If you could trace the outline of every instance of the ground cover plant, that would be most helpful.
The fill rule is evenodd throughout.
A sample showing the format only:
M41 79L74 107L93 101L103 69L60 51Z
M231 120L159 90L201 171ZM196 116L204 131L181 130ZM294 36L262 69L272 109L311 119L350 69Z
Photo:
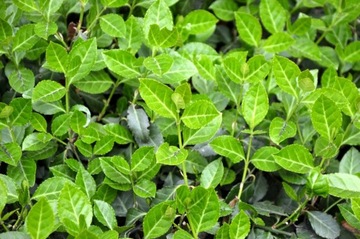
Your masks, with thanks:
M199 0L0 0L0 238L107 238L178 238L360 238L360 99L358 87L360 77L359 0Z

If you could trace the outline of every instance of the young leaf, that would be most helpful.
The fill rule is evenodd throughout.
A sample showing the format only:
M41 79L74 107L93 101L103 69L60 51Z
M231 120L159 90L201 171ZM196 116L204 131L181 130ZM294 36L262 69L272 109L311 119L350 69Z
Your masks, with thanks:
M75 180L75 182L86 194L88 198L93 198L91 197L95 194L96 188L96 183L94 179L87 170L82 167L81 166L77 173Z
M12 166L13 165L8 165L7 171L7 175L14 179L20 186L23 181L27 181L30 187L34 186L35 182L36 174L36 164L34 160L26 158L20 159L16 167Z
M31 120L31 124L34 129L40 132L47 132L47 122L45 118L41 115L37 113L33 112L32 115Z
M233 239L245 239L248 234L249 234L250 230L250 226L251 226L249 217L248 216L242 209L232 220L232 221L229 227L230 238Z
M147 104L147 106L158 114L164 117L177 119L178 117L177 109L175 103L172 101L171 96L173 92L169 87L155 80L151 79L141 79L139 88L140 94Z
M271 122L269 130L269 135L271 139L274 143L279 144L283 141L288 138L294 137L296 134L296 126L294 122L290 121L286 122L286 121L279 117L275 117Z
M230 159L232 163L237 163L244 159L245 158L243 148L241 144L238 140L231 136L225 135L215 138L210 144L211 148L218 154L219 154Z
M340 234L340 227L339 225L334 218L327 214L323 212L317 211L308 211L307 214L312 228L313 228L317 235L329 239L333 239L337 238Z
M53 232L55 223L55 216L53 210L50 205L47 199L45 198L41 198L31 209L28 214L25 220L25 225L26 231L30 234L32 238L39 239L46 239Z
M251 57L247 63L248 67L248 72L246 77L244 80L245 82L254 83L258 83L265 79L268 74L270 70L270 65L266 60L264 56L260 55L256 55L252 57Z
M178 165L183 162L187 157L189 152L185 149L179 149L178 147L174 146L170 146L169 143L163 143L158 149L156 153L156 159L157 163L167 165Z
M28 24L20 27L20 28L16 33L13 41L12 50L13 52L18 51L24 51L28 50L34 46L35 44L39 39L39 37L38 36L34 34L34 24Z
M176 215L176 210L173 206L173 203L170 201L164 201L151 208L144 218L143 224L143 228L145 236L145 238L157 238L161 236L167 232L170 228Z
M355 148L353 147L349 149L342 158L339 165L339 172L341 173L356 174L360 172L360 160L357 160L360 158L360 154L358 150Z
M107 134L112 136L112 138L116 143L121 145L126 144L133 142L132 136L128 130L123 126L118 124L111 123L104 125L104 129L107 133Z
M8 164L13 166L17 166L18 163L22 156L22 151L20 146L15 142L10 142L12 143L5 143L0 145L0 161L2 161Z
M359 221L360 219L360 199L358 198L352 198L351 201L351 207L353 211L355 216L356 216Z
M55 22L43 21L39 21L41 22L37 22L34 27L34 33L38 36L46 40L47 40L50 35L56 34L58 28Z
M103 93L106 91L114 84L110 77L105 71L101 70L99 71L93 71L88 74L90 75L88 75L73 84L80 90L91 94L98 94Z
M343 61L348 62L354 63L360 61L360 56L359 58L360 52L360 43L359 41L355 41L353 42L352 42L345 47L344 52Z
M32 134L27 135L22 143L22 150L25 151L37 151L42 149L46 147L49 142L52 138L52 137L50 134L46 133L30 133Z
M323 137L331 141L336 135L340 128L342 124L342 116L340 110L332 100L323 95L321 95L315 102L312 109L311 118L312 123L316 131Z
M51 127L51 131L54 136L61 136L67 133L70 128L70 126L71 114L62 114L53 119Z
M296 78L300 73L300 69L299 68L295 63L288 59L284 57L278 56L276 56L273 61L273 73L275 77L277 85L284 91L296 97L297 99L298 95L298 92Z
M156 184L153 182L147 179L140 179L135 185L133 189L135 194L140 197L144 198L155 197L156 191Z
M84 222L86 227L89 227L92 221L93 213L91 204L87 196L81 190L76 187L72 185L67 183L61 191L58 201L58 215L60 220L69 234L73 235L77 235L81 229L82 220L86 220Z
M234 13L238 8L238 6L236 2L232 0L216 0L208 7L213 10L216 16L220 19L224 21L232 21L234 18Z
M277 32L272 35L267 39L265 41L263 45L263 47L266 51L274 53L279 53L279 52L287 50L295 41L288 33L284 32Z
M125 23L123 19L120 15L111 13L109 14L107 14L100 17L100 26L103 31L107 34L113 37L125 37L126 27Z
M252 85L247 92L244 97L244 99L242 105L242 113L246 121L250 128L250 129L254 129L258 124L262 122L268 112L269 106L268 98L266 90L262 83L257 83L259 84Z
M30 70L26 68L22 67L17 68L19 69L14 69L14 71L8 76L10 85L16 92L20 93L24 93L29 90L32 89L35 83L35 78L34 73Z
M217 232L215 238L216 239L226 239L230 238L230 231L229 233L230 229L229 224L225 222L220 228Z
M214 104L209 101L203 100L198 100L189 105L184 111L181 118L182 122L188 127L192 129L198 129L202 127L210 122L216 117L220 115L220 111L219 113L214 105Z
M201 174L200 183L201 186L205 188L211 188L209 187L215 188L221 182L224 172L224 167L222 163L221 159L219 159L212 162L205 167Z
M171 29L173 30L169 30L166 28L162 28L162 29L157 25L151 25L149 31L149 32L147 37L150 45L156 47L166 48L174 46L177 43L178 39L178 32L176 28Z
M0 213L2 213L3 209L4 209L6 204L7 204L7 197L8 191L7 186L4 181L0 178Z
M104 155L112 150L114 143L113 137L108 135L102 138L98 141L95 143L93 153L95 155Z
M275 159L275 162L278 164L283 168L289 171L297 173L304 174L308 172L314 167L313 157L310 153L304 146L296 144L292 144L283 148L277 153L273 155Z
M334 173L332 174L327 174L323 176L327 178L327 179L329 183L329 194L339 197L344 198L351 198L360 197L360 178L354 175L349 174L345 173Z
M115 216L115 212L112 206L108 203L104 201L100 200L94 200L94 214L97 220L100 222L105 226L112 230L117 226L117 222Z
M65 87L64 87L60 84L57 82L50 80L41 80L35 87L33 91L32 97L32 101L34 102L38 101L47 102L53 102L59 100L65 95L66 91Z
M237 87L238 85L227 76L225 71L222 67L218 66L216 68L216 81L218 85L219 91L229 98L232 101L236 103L236 105L239 105L240 103L241 87Z
M145 146L143 147L141 147L134 152L131 159L131 171L136 172L142 171L149 167L150 163L151 163L155 156L154 149L153 147Z
M247 13L237 11L239 12L235 12L235 18L237 31L239 32L240 36L240 38L248 44L252 46L253 46L257 47L261 38L262 34L262 29L258 19L255 17Z
M133 16L135 15L131 15L126 21L125 23L126 25L126 29L125 38L120 38L119 41L119 45L120 49L124 50L128 50L131 49L131 53L135 54L137 51L141 46L144 41L144 34L142 26L142 18L137 18Z
M190 34L197 34L205 32L215 26L215 25L218 21L218 20L214 15L207 11L203 10L193 10L195 11L191 11L188 15L186 15L182 24L184 25L185 29L189 31Z
M287 12L277 0L261 0L260 3L259 7L260 17L263 24L267 31L268 31L273 34L277 32L282 32L284 28L286 20L286 16Z
M139 77L140 75L138 68L137 59L132 55L129 52L121 50L116 49L112 50L108 50L103 52L104 60L106 65L110 70L123 77L128 78L132 78Z
M169 29L167 30L172 30L173 26L173 19L172 14L168 6L165 1L166 0L156 0L148 9L144 17L144 23L143 23L145 35L147 35L149 31L151 25L155 24L159 26L160 29L165 28Z
M111 180L112 180L117 183L122 184L131 184L131 181L129 176L119 171L114 164L112 158L115 157L121 157L119 156L114 156L112 157L104 157L100 158L100 164L103 171L106 176Z
M162 83L173 84L177 84L181 82L182 81L187 80L198 72L194 64L189 60L179 55L175 55L173 56L172 56L174 61L171 68L165 73L161 79Z
M145 67L150 70L155 74L159 76L161 76L165 73L170 70L170 69L173 64L173 59L170 55L166 54L161 54L154 57L149 57L144 60L144 62L143 62Z
M32 113L31 102L32 101L24 98L16 98L11 101L9 105L12 107L13 111L11 115L10 114L9 119L12 125L24 125L28 123L30 121Z
M32 199L38 200L43 197L44 197L49 200L57 200L59 197L61 191L64 187L66 183L72 183L73 185L73 182L63 177L56 177L56 176L47 179L41 183L37 189L32 197Z
M101 0L102 5L106 6L104 7L112 8L116 8L120 7L124 5L129 1L127 0Z

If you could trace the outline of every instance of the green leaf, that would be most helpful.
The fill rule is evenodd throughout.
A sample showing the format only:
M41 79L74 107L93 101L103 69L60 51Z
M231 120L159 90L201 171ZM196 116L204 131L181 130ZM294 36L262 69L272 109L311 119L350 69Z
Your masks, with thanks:
M265 79L268 74L270 70L270 65L266 60L264 56L260 55L256 55L252 57L251 57L247 63L248 67L248 71L249 70L245 79L244 78L245 82L253 83L257 83Z
M15 0L13 1L16 6L22 10L26 12L38 11L38 9L34 0Z
M349 203L339 204L337 205L340 210L341 216L343 216L346 221L353 227L357 229L360 229L360 221L354 214Z
M288 121L288 122L283 119L279 117L275 117L271 122L269 130L269 135L272 141L277 144L279 145L284 140L295 136L296 134L297 129L296 128L296 124L292 121Z
M222 163L221 159L219 159L212 162L205 167L201 174L200 183L201 186L205 188L210 188L210 187L214 188L217 186L218 186L222 179L224 172L224 167Z
M253 155L251 159L251 163L257 168L263 171L268 172L273 172L278 170L282 168L275 162L274 154L278 153L280 150L274 147L266 146L257 150Z
M360 61L360 43L359 41L356 41L352 42L345 47L343 55L343 61L348 62L354 63Z
M118 144L122 144L120 145L127 144L133 142L132 136L128 130L123 126L118 124L110 123L103 126L104 130L108 133L107 134L112 136L112 139Z
M150 209L144 218L143 223L143 228L145 236L145 238L157 238L165 234L170 228L175 218L176 214L176 209L172 206L172 202L170 201L165 201L163 202L158 204Z
M58 28L55 22L41 21L39 22L37 22L34 27L34 33L38 36L46 40L47 40L50 35L55 35L58 29Z
M144 41L144 35L142 25L142 18L135 18L132 14L127 20L125 23L126 25L126 29L125 38L123 38L119 39L119 44L120 49L124 50L128 50L131 49L131 53L135 54L137 51L141 46Z
M26 68L22 67L19 67L19 69L14 69L14 71L8 76L10 85L16 92L20 93L24 93L29 90L32 89L35 83L35 78L34 73L30 70Z
M127 115L128 125L134 136L136 140L140 140L144 142L148 141L148 140L150 136L150 131L149 129L150 125L149 120L144 110L142 109L137 109L136 110L135 105L131 104L127 110L128 116Z
M322 237L330 239L334 239L338 237L340 234L340 227L336 220L331 216L330 215L323 212L317 211L308 211L307 213L310 224L316 233L318 235Z
M9 176L13 179L19 184L20 186L23 181L27 181L30 187L34 186L35 182L36 174L36 164L34 160L26 158L24 158L20 160L19 161L15 168L14 166L8 165L7 172L8 176Z
M35 87L33 91L32 98L33 102L39 101L46 102L53 102L59 100L65 95L66 91L65 87L60 84L57 82L50 80L41 80Z
M360 157L360 153L356 148L352 147L345 153L345 154L342 158L339 165L339 171L340 173L355 174L360 173L360 161L358 160Z
M41 115L37 113L33 112L32 115L31 120L31 124L34 129L41 132L47 132L47 122L45 118Z
M83 191L87 196L89 198L93 198L91 197L95 194L96 188L96 183L94 179L87 170L82 167L81 166L77 173L75 180L76 185L78 185Z
M307 38L303 37L304 38L296 38L294 43L289 50L293 56L298 58L301 57L305 57L315 61L320 61L321 59L321 54L320 49L316 43L315 43L311 40Z
M208 7L213 10L216 16L220 19L224 21L232 21L234 18L234 13L238 8L238 6L236 2L232 0L216 0Z
M166 54L161 54L154 57L149 57L144 60L144 66L155 74L159 76L161 76L165 73L170 70L171 66L172 66L174 61L172 57L170 55Z
M52 137L50 134L46 133L33 133L26 136L22 144L22 150L25 151L37 151L42 149L46 147L49 142L52 138Z
M215 239L226 239L230 238L230 234L229 232L230 228L228 223L225 222L216 233Z
M114 84L110 77L105 71L101 70L99 71L93 71L88 75L73 84L80 90L91 94L98 94L103 93L106 91Z
M279 32L275 33L265 40L263 47L267 52L277 53L287 50L295 41L288 33L284 32Z
M319 196L326 197L328 196L329 188L327 179L324 177L323 176L320 170L320 168L313 168L315 169L311 170L307 176L306 188L309 195L314 195Z
M181 118L182 122L188 127L192 129L198 129L202 127L210 122L215 118L220 115L220 111L219 113L216 108L212 102L204 100L197 100L188 106L184 111Z
M332 100L323 95L321 95L315 102L312 109L311 118L312 123L316 131L322 136L330 141L335 137L340 128L342 124L342 116L340 110Z
M113 37L125 37L126 27L125 23L123 19L120 15L111 13L109 14L107 14L100 17L100 26L102 30L103 31L107 34Z
M160 29L167 28L168 30L172 30L173 26L173 19L172 14L168 6L165 1L166 0L156 0L148 9L144 17L144 21L143 23L145 35L147 35L149 31L151 25L155 24L159 26Z
M34 25L32 24L28 24L20 27L21 28L17 31L13 40L12 50L13 52L20 51L25 51L31 49L39 39L39 37L34 34Z
M269 102L267 93L265 87L261 84L263 83L257 83L259 84L252 85L247 92L244 97L242 105L242 113L245 120L251 129L254 129L258 124L262 122L266 115L268 111L269 107Z
M116 49L114 50L108 50L103 52L104 60L106 65L110 70L123 77L128 78L135 78L140 76L138 69L139 66L135 57L129 53L129 52Z
M223 135L216 138L210 143L211 148L218 154L222 156L226 157L230 159L232 163L237 163L244 159L245 157L243 148L241 144L238 140L231 136L227 135Z
M239 105L240 101L241 89L241 87L238 87L237 83L236 83L229 78L226 74L224 68L217 66L216 69L216 81L218 85L219 91L222 93L237 105Z
M62 4L63 4L63 0L58 0L60 1L54 0L47 0L45 1L39 1L39 6L42 13L46 18L49 21L52 14L53 14L58 11Z
M233 239L245 239L248 234L249 234L250 230L250 226L251 226L249 216L242 210L233 218L229 227L230 238Z
M115 212L112 206L108 203L104 201L100 200L94 200L94 214L97 220L105 226L112 230L117 226L117 221L115 217Z
M279 56L275 56L273 63L273 68L272 68L276 81L277 85L284 91L298 98L298 92L296 79L300 73L300 70L298 66L293 62L287 58Z
M191 34L197 34L205 32L215 26L218 21L218 20L214 15L209 12L205 10L199 9L201 10L194 10L185 16L183 23L182 23L185 29Z
M156 191L156 184L153 182L149 180L145 179L140 179L135 185L133 189L135 194L140 197L144 198L155 197Z
M291 144L283 148L277 153L273 155L275 159L275 162L278 164L283 168L289 171L297 173L304 174L308 172L314 167L313 157L310 153L304 146L296 144Z
M113 137L109 135L107 136L105 136L95 143L93 153L95 155L104 155L112 150L114 143Z
M194 57L193 62L197 69L201 77L202 77L207 80L211 80L214 81L216 80L215 73L215 68L212 60L208 56L204 55L200 55L198 58Z
M15 142L10 142L12 143L8 143L2 144L0 146L0 161L2 161L8 164L13 166L17 166L18 163L21 158L22 154L22 151L20 146Z
M131 181L129 176L119 171L114 164L114 163L113 159L114 157L116 162L116 157L121 157L119 156L114 156L112 157L104 157L100 158L100 164L103 171L106 176L110 179L117 183L122 184L131 184Z
M303 35L308 32L311 26L311 18L309 17L302 17L300 18L299 18L292 24L290 26L288 30L289 30L291 34L299 35Z
M14 180L8 176L3 174L0 174L0 180L5 184L7 191L7 203L12 203L17 202L19 201L18 196L19 196L19 192L17 189L17 187Z
M174 146L170 146L169 143L163 143L158 149L156 153L156 159L157 163L163 164L166 165L178 165L183 162L187 157L189 152L185 149L179 149L178 147Z
M0 42L1 42L9 37L11 37L13 35L13 31L11 25L6 21L2 19L0 19L0 29L2 29L0 33Z
M39 239L46 239L53 232L55 224L55 216L53 210L48 201L46 198L41 198L36 204L32 206L25 220L25 225L26 231L30 234L32 238Z
M181 229L179 230L178 230L174 233L173 238L174 239L193 239L193 236L187 232L182 229Z
M149 146L139 147L132 155L131 162L131 171L133 172L137 172L142 171L149 167L155 156L154 148Z
M266 30L273 34L277 32L282 32L284 28L287 16L287 12L277 0L261 0L259 6L260 18Z
M360 219L360 198L352 198L351 201L351 207L354 213L354 214L359 221Z
M81 190L76 187L72 185L67 183L62 189L58 199L58 215L60 220L69 234L73 235L77 235L81 230L81 224L84 223L86 227L89 227L92 221L93 215L92 207L90 202L87 196ZM86 220L83 223L82 220Z
M112 8L116 8L120 7L124 5L129 1L127 0L101 0L102 5L106 6L104 7Z
M200 186L199 186L191 191L191 203L188 210L187 215L191 228L194 235L198 235L200 232L211 229L216 223L219 217L220 213L220 208L218 198L213 188L206 189Z
M177 109L175 103L172 101L171 96L173 92L169 87L155 80L151 79L145 79L140 79L140 85L139 89L141 97L144 99L148 107L158 114L164 117L177 119L178 117Z
M11 101L9 105L13 108L13 112L12 113L9 117L9 119L12 125L24 125L28 123L30 121L32 113L31 102L32 101L24 98L16 98Z
M75 45L70 52L68 58L66 75L69 79L69 84L74 83L89 74L92 69L97 58L97 44L95 38L91 38L91 39L81 42Z
M3 209L4 209L6 204L7 204L7 197L8 191L7 186L4 181L0 178L0 213L2 213Z
M354 175L349 174L345 173L334 173L332 174L327 174L323 176L327 178L327 179L329 183L329 194L335 196L343 198L351 198L360 197L360 178Z
M70 121L72 117L72 115L70 114L62 114L53 119L51 126L51 131L53 135L57 136L61 136L67 133L70 128Z
M189 60L185 58L178 55L172 55L174 61L171 68L162 76L161 81L164 83L173 84L177 84L181 82L187 80L198 72L194 64Z
M75 110L71 116L70 125L71 129L76 133L81 134L84 129L85 125L86 127L87 121L86 116L80 111L79 110Z
M68 62L68 56L67 52L65 48L59 44L58 44L51 41L46 49L46 60L45 67L53 71L58 72L65 73Z
M147 37L150 45L156 47L166 48L174 46L177 43L178 39L178 32L176 28L174 28L170 30L166 28L159 29L161 28L157 25L151 25L149 31L148 35Z
M249 14L244 12L238 12L240 11L236 12L235 13L235 19L237 31L239 32L240 36L240 38L248 44L252 46L256 46L257 47L261 38L262 34L262 29L258 19L252 15Z

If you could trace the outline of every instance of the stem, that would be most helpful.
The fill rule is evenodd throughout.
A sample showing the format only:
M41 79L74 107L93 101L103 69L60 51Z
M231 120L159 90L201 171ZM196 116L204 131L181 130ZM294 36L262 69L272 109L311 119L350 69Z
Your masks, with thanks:
M269 227L259 225L255 225L255 227L266 230L267 231L271 232L275 234L279 234L288 236L289 237L293 236L293 234L288 232L283 231Z
M251 132L248 147L247 151L247 155L245 161L243 172L242 179L240 183L239 191L238 196L239 201L241 201L241 197L243 190L244 186L247 176L248 168L250 161L250 156L252 144L253 136L253 129L251 129Z
M332 208L342 201L346 199L340 198L342 199L339 199L332 204L325 210L324 209L324 213L326 213Z
M70 94L69 89L70 91L69 83L67 78L65 75L65 83L66 87L65 85L66 89L65 99L66 103L65 101L66 107L65 105L66 111L66 113L69 113L70 109Z
M181 130L181 123L180 125L181 121L179 120L178 119L176 123L177 127L178 140L179 148L182 149L183 149L182 137ZM184 180L185 185L188 186L189 186L188 183L187 173L185 161L183 161L182 164L182 172Z
M93 20L89 26L88 26L86 31L89 32L90 32L95 25L101 15L107 8L105 6L96 16L94 20L94 22Z
M7 233L9 230L1 219L0 217L0 224Z
M77 25L77 32L79 33L81 29L82 24L84 15L85 7L82 1L80 0L80 12L79 21Z
M297 209L289 216L287 217L282 221L278 224L273 226L273 228L278 228L280 226L285 225L285 227L284 228L288 226L287 224L289 220L290 220L294 217L300 212L303 210L306 205L308 201L308 199L306 199L303 203L299 205Z
M105 114L107 109L109 106L111 100L115 92L119 85L120 85L121 81L118 79L115 84L108 98L105 103L103 108L97 119L97 121L101 121L101 120Z

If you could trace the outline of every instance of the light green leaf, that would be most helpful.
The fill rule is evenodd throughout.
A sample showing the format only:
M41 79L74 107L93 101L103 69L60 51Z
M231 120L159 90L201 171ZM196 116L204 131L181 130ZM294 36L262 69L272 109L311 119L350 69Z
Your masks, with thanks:
M178 32L176 28L174 28L171 30L164 28L160 29L158 25L151 25L147 37L150 45L156 47L166 48L174 46L177 43L178 39Z
M250 230L250 226L251 226L249 216L242 210L233 218L229 227L230 237L230 239L245 239L248 234L249 234Z
M228 223L225 222L216 233L215 238L216 239L226 239L230 238L230 234L229 232L230 228Z
M163 164L166 165L178 165L183 162L187 157L189 152L185 149L179 149L178 147L174 146L170 146L169 143L163 143L158 149L156 153L156 159L157 163Z
M109 135L107 136L105 136L95 143L93 153L95 155L104 155L112 150L114 143L113 137Z
M179 230L178 230L174 233L173 238L174 239L193 239L193 236L187 232L182 229L181 229Z
M39 6L42 13L46 18L49 21L52 14L59 10L59 9L63 3L63 0L41 0L43 1L39 1Z
M37 151L42 149L46 147L49 142L52 138L51 134L45 133L34 133L27 135L22 143L22 150L25 151Z
M241 88L242 87L238 87L238 84L233 81L227 76L225 71L223 67L217 66L216 69L216 81L218 85L219 91L229 98L232 101L237 104L238 106L240 102Z
M215 81L216 79L215 72L215 68L212 60L208 56L204 55L200 55L198 58L194 57L193 62L197 69L201 77L207 80L210 80Z
M79 43L74 46L70 52L68 58L66 76L69 77L69 85L81 79L90 73L92 69L97 58L97 44L95 38L92 38L85 41Z
M292 24L290 26L288 30L289 30L291 34L299 35L303 35L308 32L311 26L311 20L313 20L309 17L303 17L299 18Z
M6 183L0 178L0 213L2 213L3 209L4 209L6 204L7 204L7 197L8 191Z
M159 76L161 76L165 73L170 70L171 66L172 66L174 61L172 57L170 55L166 54L161 54L154 57L149 57L144 60L144 66L155 74Z
M282 168L275 162L275 159L273 155L279 152L280 150L274 147L266 146L257 150L253 155L251 159L251 163L257 168L263 171L268 172L273 172L278 170Z
M90 158L91 157L93 156L93 147L91 145L87 144L80 139L78 139L75 143L74 145L76 146L80 153L86 157Z
M329 194L337 197L344 198L353 198L360 197L360 178L357 176L345 173L334 173L332 174L327 174L323 176L327 178L327 179L329 183Z
M220 19L224 21L232 21L234 18L234 13L238 8L238 6L236 2L232 0L216 0L208 7L213 10L216 16Z
M197 70L194 64L189 60L179 55L172 55L174 61L171 68L162 76L161 81L164 83L172 84L176 84L186 80L186 81L191 77L197 73Z
M106 6L104 7L112 8L116 8L120 7L124 5L129 1L127 0L101 0L102 5Z
M345 153L345 154L342 158L339 165L339 172L342 173L355 174L360 173L360 159L360 153L356 148L352 147Z
M153 182L147 179L142 179L136 183L133 189L135 194L140 197L144 198L155 197L156 191L156 184Z
M104 128L108 135L111 135L114 141L118 144L127 144L133 142L132 136L130 132L123 126L118 124L110 123L105 125L104 125L103 129Z
M66 49L62 46L59 44L55 43L51 40L46 50L46 60L45 67L53 71L58 72L65 73L68 59L68 55Z
M19 197L19 192L16 184L14 180L8 176L3 174L0 174L0 179L5 185L7 193L7 199L6 203L11 203L18 202L19 200L18 195Z
M288 33L284 32L277 32L272 35L267 39L265 41L263 45L263 47L266 51L274 53L279 53L279 52L287 50L295 41Z
M202 127L198 129L191 129L186 127L183 131L184 141L184 146L187 145L192 145L209 141L216 133L219 129L221 125L222 120L222 116L220 115L216 117L212 120L212 121Z
M21 158L22 154L22 151L20 146L15 142L11 142L9 143L5 143L0 145L0 161L2 161L8 164L13 166L17 166L18 163Z
M71 117L70 126L72 130L76 133L81 134L85 127L87 122L86 116L80 111L79 110L75 110L72 114Z
M131 171L133 172L137 172L142 171L149 167L155 156L154 148L149 146L144 146L139 148L132 154L131 161Z
M100 158L100 164L103 171L106 176L113 181L120 184L131 184L131 181L129 176L121 172L117 169L113 163L112 157L104 157ZM118 156L113 156L116 157L120 157Z
M55 22L39 21L41 22L37 22L34 27L34 33L38 36L46 40L47 40L50 35L55 35L58 29L58 28Z
M217 110L213 103L209 101L205 100L197 100L188 106L184 111L181 118L182 122L188 127L192 129L198 129L202 127L210 122L215 118L220 115L222 115Z
M277 32L282 32L284 28L287 16L287 12L277 0L261 0L259 6L260 18L266 30L273 34Z
M309 151L303 146L301 145L296 144L292 144L283 148L277 153L273 155L275 159L275 162L278 164L283 168L289 171L297 173L304 174L310 171L314 166L313 158Z
M209 29L215 26L218 21L218 20L214 15L209 12L205 10L199 9L201 10L194 10L185 16L183 23L182 23L185 29L191 34L197 34L205 32Z
M34 160L27 158L22 158L15 167L11 165L8 165L7 171L7 175L14 179L20 186L23 181L27 181L30 187L34 186L35 182L36 174L36 164Z
M64 96L65 96L66 91L65 87L60 84L57 82L50 80L41 80L35 87L33 91L32 98L32 102L41 101L46 103L49 102L53 102L59 100Z
M296 134L296 124L292 121L288 121L288 122L279 117L275 117L271 122L269 130L269 135L272 141L278 145L283 141L288 138L294 137Z
M144 218L143 223L143 228L145 236L145 238L157 238L161 236L167 232L171 226L175 218L176 214L176 210L173 206L171 201L165 201L163 202L158 204L150 209Z
M53 119L51 126L51 131L53 135L57 136L61 136L67 133L70 128L70 126L71 114L62 114Z
M94 214L97 220L105 226L112 230L117 226L117 221L115 216L115 212L112 206L108 203L104 201L100 200L94 200Z
M350 203L342 203L337 205L340 210L341 216L343 216L346 221L353 227L357 229L360 229L360 221L354 214L354 213L351 208Z
M23 98L16 98L12 100L9 105L13 108L13 112L12 113L9 117L9 119L12 125L24 125L28 123L30 121L31 117L32 110L31 107L31 100L30 100Z
M35 78L34 73L30 70L26 68L20 66L19 69L14 69L14 71L8 76L10 85L16 92L20 93L24 93L29 90L31 90L34 86L35 82Z
M45 118L40 114L33 112L32 115L31 120L31 124L34 129L41 132L47 132L47 122Z
M172 101L171 96L173 92L169 87L157 81L152 79L147 79L145 78L140 80L140 85L139 89L141 97L144 99L148 107L158 114L164 117L177 119L178 117L177 109L175 103Z
M17 7L26 12L29 12L38 11L38 9L34 0L13 0L14 3Z
M39 39L39 37L38 36L34 34L34 24L29 24L19 27L21 28L17 31L13 40L12 50L13 52L18 51L25 51L31 49Z
M293 56L298 58L301 57L305 57L315 61L320 61L321 59L321 53L318 45L310 39L304 37L302 38L296 38L295 43L290 47L289 51Z
M96 188L96 183L94 179L87 170L82 167L81 166L77 173L75 180L75 184L79 186L87 196L89 198L93 198L91 197L95 194Z
M68 183L66 183L60 193L58 200L58 215L60 220L69 234L74 235L74 236L78 234L82 228L82 223L86 223L83 226L89 227L92 221L93 215L92 207L90 202L87 196L81 190L74 186ZM80 219L83 218L84 222Z
M0 33L0 42L1 42L9 37L11 37L13 35L13 31L11 25L6 21L2 19L0 19L0 29L2 29Z
M32 206L27 216L25 221L25 225L26 231L30 234L33 239L46 239L53 232L55 223L55 216L53 210L48 201L46 198L41 198L36 204Z
M330 141L335 137L340 128L342 124L342 116L340 110L332 100L323 95L321 95L315 102L312 109L311 118L312 123L316 131L322 136L326 138Z
M239 32L240 38L248 44L252 46L256 46L257 47L262 35L262 29L258 19L252 15L249 14L244 12L235 12L235 18L237 31Z
M252 85L247 92L244 97L242 105L242 113L245 120L251 129L254 129L258 124L262 122L266 115L268 111L269 107L269 101L267 93L265 87L261 84L263 83L257 83L259 84Z
M73 84L80 90L91 94L98 94L103 93L106 91L114 84L110 77L105 71L101 70L99 71L93 71L88 75Z
M284 91L298 98L298 92L296 79L300 73L300 70L298 66L293 62L287 58L279 56L276 56L273 61L273 68L272 68L275 79L278 86Z
M253 83L257 83L265 79L268 74L270 70L270 64L266 61L264 56L260 55L256 55L252 57L251 57L247 63L248 67L248 73L246 74L246 78L243 80L246 82Z
M103 31L107 34L113 37L125 37L126 27L125 23L123 19L120 15L111 13L109 14L107 14L100 17L100 26L102 30Z
M216 223L220 215L220 208L218 198L213 188L206 189L200 186L199 186L191 191L191 203L187 213L187 217L191 226L194 235L198 235L200 232L211 229Z
M227 135L223 135L216 138L210 143L211 148L218 154L222 156L226 157L230 159L232 163L237 163L244 159L245 157L243 148L241 144L238 140L231 136Z
M222 163L221 159L219 159L212 162L205 167L201 174L200 183L201 186L205 188L210 188L210 187L214 188L217 186L218 186L222 179L224 172L224 167Z
M128 50L131 49L131 53L134 55L141 46L144 41L144 35L142 27L143 18L135 18L132 14L127 20L125 23L126 25L126 29L125 38L120 38L119 41L119 45L120 49L124 50Z
M360 61L360 41L355 41L350 43L345 47L343 55L343 61L348 62L354 63Z
M110 70L123 77L128 78L135 78L140 76L139 70L139 66L135 57L129 53L129 52L116 49L112 50L104 51L103 56L104 54L104 60L106 65Z
M144 28L145 35L147 35L149 31L151 25L155 24L159 26L160 29L167 28L168 30L172 30L173 26L173 19L172 14L168 6L165 1L166 0L156 0L148 9L144 17L143 30Z
M359 221L360 219L360 198L352 198L351 201L351 207L354 213L354 214Z
M337 238L340 234L340 227L336 220L331 216L330 215L323 212L317 211L308 211L307 213L310 223L311 227L313 228L317 235L329 239L333 239Z

